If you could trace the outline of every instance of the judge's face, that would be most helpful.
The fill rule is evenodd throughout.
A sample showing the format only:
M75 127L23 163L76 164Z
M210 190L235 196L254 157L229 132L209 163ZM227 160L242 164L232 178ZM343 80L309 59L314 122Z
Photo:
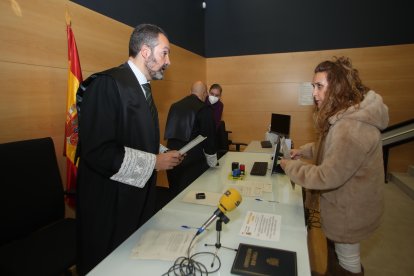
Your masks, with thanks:
M149 49L151 54L145 59L145 66L152 80L159 80L163 79L164 72L170 64L169 54L170 52L169 42L167 38L163 34L159 34L158 39L158 44L153 49Z
M313 92L312 94L316 105L320 108L322 104L325 99L326 93L328 87L327 74L326 72L319 72L314 75L312 83L313 88Z

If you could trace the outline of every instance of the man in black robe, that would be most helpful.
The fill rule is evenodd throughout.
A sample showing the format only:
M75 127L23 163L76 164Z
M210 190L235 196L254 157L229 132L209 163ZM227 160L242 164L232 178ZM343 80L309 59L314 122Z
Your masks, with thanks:
M168 139L167 148L178 150L199 135L206 137L206 139L188 152L183 162L171 170L167 171L167 175L169 184L169 201L184 189L210 167L217 166L215 123L211 108L205 104L205 99L207 95L207 86L199 80L192 85L190 95L175 103L170 108L166 125L164 139Z
M169 41L164 31L155 25L143 24L135 28L129 41L129 60L120 66L97 74L84 92L79 120L80 154L77 189L77 214L78 230L77 235L78 257L77 268L79 276L87 273L152 216L154 212L155 198L156 170L165 170L170 169L182 162L182 155L176 151L164 152L166 148L159 144L160 138L158 116L151 94L144 89L149 80L163 79L164 70L170 65L169 54Z

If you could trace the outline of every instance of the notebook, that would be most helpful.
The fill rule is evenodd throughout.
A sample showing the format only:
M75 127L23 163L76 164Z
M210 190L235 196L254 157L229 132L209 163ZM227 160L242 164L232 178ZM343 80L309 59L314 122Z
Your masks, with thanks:
M267 172L268 162L254 162L253 166L250 172L250 175L265 176Z

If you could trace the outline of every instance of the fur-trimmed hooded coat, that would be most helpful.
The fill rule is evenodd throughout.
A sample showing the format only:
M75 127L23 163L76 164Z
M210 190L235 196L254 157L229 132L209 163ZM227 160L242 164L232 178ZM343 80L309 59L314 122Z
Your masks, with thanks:
M322 227L325 234L328 238L336 242L347 243L356 243L368 237L380 224L384 207L382 190L384 183L384 174L381 135L380 131L388 125L389 119L387 106L383 102L382 97L371 90L367 94L359 106L354 106L329 118L330 128L325 140L321 145L321 150L316 165L297 160L287 162L285 169L286 174L297 184L309 189L320 190L320 206ZM316 143L305 144L300 148L302 157L309 159L316 158Z

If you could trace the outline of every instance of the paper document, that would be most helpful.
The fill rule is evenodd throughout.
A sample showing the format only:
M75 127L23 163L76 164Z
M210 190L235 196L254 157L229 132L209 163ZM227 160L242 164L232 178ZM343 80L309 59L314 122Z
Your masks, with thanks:
M239 185L234 185L233 187L239 190L241 195L244 197L261 197L262 195L263 189L255 186Z
M243 197L262 197L263 193L266 192L272 192L272 183L267 181L268 182L249 180L238 180L234 183L237 185L231 185L235 188L238 189Z
M183 147L178 151L182 154L183 154L187 152L194 147L207 138L208 137L201 136L203 135L198 135L198 136Z
M131 254L131 258L136 259L151 259L173 261L179 257L187 255L187 251L194 234L193 232L179 231L169 231L153 230L149 230L143 234L136 246L132 250Z
M264 192L272 192L272 183L269 181L265 181L247 180L241 180L243 181L238 180L240 181L236 181L236 185L246 186L259 188L260 189Z
M288 139L282 138L280 142L281 143L280 152L283 154L283 158L287 159L291 159L290 153L291 145L291 139Z
M189 192L183 197L182 201L184 202L198 204L212 206L217 206L223 193L216 193L204 191L200 191L193 190ZM197 193L204 193L205 197L204 199L197 199L196 196Z
M281 216L279 215L249 211L246 215L245 220L239 234L242 236L254 238L262 240L273 241L279 241L280 235L281 220Z
M298 101L299 105L314 105L313 91L313 87L311 83L309 82L303 82L299 87L299 92Z

